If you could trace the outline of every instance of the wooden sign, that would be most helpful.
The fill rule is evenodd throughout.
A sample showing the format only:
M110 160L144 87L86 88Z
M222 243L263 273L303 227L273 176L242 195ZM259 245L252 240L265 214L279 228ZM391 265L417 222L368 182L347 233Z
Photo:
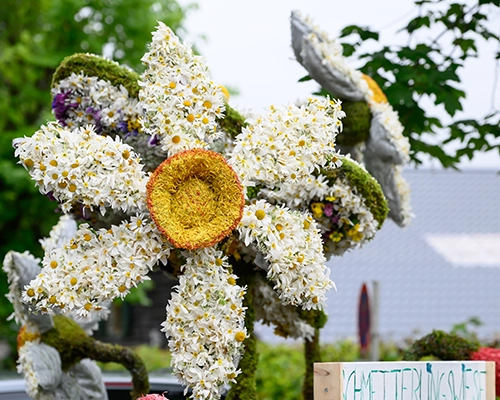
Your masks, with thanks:
M363 362L341 363L314 363L314 400L495 400L495 363L480 361L422 361L420 362Z

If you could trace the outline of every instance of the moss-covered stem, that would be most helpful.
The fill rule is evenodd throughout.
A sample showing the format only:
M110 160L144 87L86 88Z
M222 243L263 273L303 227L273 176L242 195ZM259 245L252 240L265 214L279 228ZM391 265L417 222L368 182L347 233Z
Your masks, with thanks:
M141 358L129 348L123 346L105 343L96 340L88 341L86 352L87 354L87 358L102 362L114 362L123 365L130 373L132 377L133 389L131 393L132 399L136 399L149 393L150 386L149 382L148 373L145 365Z
M241 372L236 379L236 382L227 395L226 400L257 400L256 377L256 371L258 362L257 341L254 331L255 313L253 298L253 293L254 279L252 275L246 274L240 278L240 284L247 286L247 291L243 303L247 308L245 316L245 325L248 335L244 342L244 352L240 360L239 365ZM247 269L252 267L246 266Z
M315 328L315 333L311 340L305 339L304 346L304 350L306 369L302 391L304 400L314 400L314 362L321 362L320 347L319 340L320 334L320 330L317 328Z
M42 342L56 349L59 353L61 360L63 370L66 371L84 358L88 358L96 361L105 362L115 362L121 364L131 373L133 386L132 398L135 399L143 395L148 394L150 388L148 374L145 365L140 357L130 349L121 345L108 344L98 341L86 334L82 327L73 320L67 317L60 315L53 316L54 327L43 334L41 338Z

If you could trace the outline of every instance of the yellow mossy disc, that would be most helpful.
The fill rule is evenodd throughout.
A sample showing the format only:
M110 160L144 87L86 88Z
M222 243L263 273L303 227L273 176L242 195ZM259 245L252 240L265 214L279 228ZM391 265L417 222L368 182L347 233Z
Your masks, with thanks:
M164 161L153 173L147 184L147 203L152 217L158 228L175 247L191 250L210 246L220 241L230 234L237 226L242 217L243 208L245 203L243 189L235 172L227 163L223 156L215 152L202 149L194 149L178 153Z
M367 83L369 87L369 88L372 92L372 96L371 99L377 103L387 103L388 101L387 97L379 86L370 76L363 74L362 77Z

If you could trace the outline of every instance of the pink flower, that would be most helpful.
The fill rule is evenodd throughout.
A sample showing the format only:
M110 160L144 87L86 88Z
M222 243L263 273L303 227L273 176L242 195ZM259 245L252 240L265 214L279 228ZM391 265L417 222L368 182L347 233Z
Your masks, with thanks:
M163 395L165 394L149 394L136 399L139 400L169 400Z
M333 213L334 210L333 205L332 203L326 203L325 206L324 210L324 214L328 217L331 217Z

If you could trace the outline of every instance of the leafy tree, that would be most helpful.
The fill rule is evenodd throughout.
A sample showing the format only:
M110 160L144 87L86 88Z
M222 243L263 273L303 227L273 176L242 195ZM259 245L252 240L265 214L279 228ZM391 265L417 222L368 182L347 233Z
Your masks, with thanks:
M500 152L500 113L498 109L493 109L485 115L466 119L457 119L457 113L462 110L462 102L466 97L459 74L468 60L479 55L479 42L488 41L500 44L499 32L493 32L488 23L488 16L500 13L500 0L480 0L464 2L445 0L415 0L418 14L399 30L408 35L407 45L383 45L374 51L363 53L361 44L369 39L379 41L379 33L368 27L346 26L340 36L348 40L343 44L345 56L355 55L364 63L360 70L373 77L384 91L395 110L399 113L401 121L410 140L412 160L417 164L421 163L424 154L439 160L446 167L455 167L463 156L472 159L475 153L493 150ZM445 111L445 119L434 115L428 107L429 103ZM443 146L453 142L457 150L447 152ZM437 133L447 132L445 139ZM497 49L496 59L500 61L500 53Z
M158 19L176 30L180 30L186 13L192 6L183 8L174 0L3 0L0 16L0 131L0 234L0 260L8 250L24 251L28 250L38 256L42 256L38 239L47 235L52 225L57 222L58 216L54 211L56 204L39 194L26 171L16 164L12 147L12 139L33 134L46 119L50 118L50 89L52 74L64 57L79 52L87 52L107 55L140 71L140 61ZM4 320L13 310L4 296L8 289L6 275L0 269L0 322ZM12 338L15 334L14 325L0 323L0 338Z

